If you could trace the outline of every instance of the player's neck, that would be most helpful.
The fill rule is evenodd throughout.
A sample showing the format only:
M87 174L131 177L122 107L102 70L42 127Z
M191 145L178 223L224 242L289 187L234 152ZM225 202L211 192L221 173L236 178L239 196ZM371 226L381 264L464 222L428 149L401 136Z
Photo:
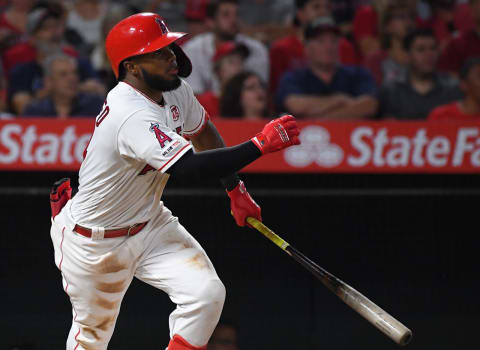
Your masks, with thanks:
M160 105L164 105L164 102L163 95L162 91L150 89L146 84L139 80L135 79L131 79L127 76L123 81L130 85L134 88L139 91L150 99L154 101Z
M163 106L164 103L163 94L161 91L157 90L153 90L145 86L141 88L141 89L137 87L138 90L145 95L150 98L150 99Z

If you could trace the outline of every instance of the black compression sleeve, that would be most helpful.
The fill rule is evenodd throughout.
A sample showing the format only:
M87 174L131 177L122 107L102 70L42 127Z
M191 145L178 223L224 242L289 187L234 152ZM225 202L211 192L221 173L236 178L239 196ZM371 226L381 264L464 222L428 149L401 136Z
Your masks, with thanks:
M167 170L170 175L183 177L192 176L206 176L218 178L223 178L241 169L261 156L260 150L256 147L252 141L248 141L232 147L219 148L196 153L191 150L186 153Z
M239 175L238 177L237 173L232 173L228 175L219 179L225 189L228 191L230 191L234 189L238 184L240 180Z

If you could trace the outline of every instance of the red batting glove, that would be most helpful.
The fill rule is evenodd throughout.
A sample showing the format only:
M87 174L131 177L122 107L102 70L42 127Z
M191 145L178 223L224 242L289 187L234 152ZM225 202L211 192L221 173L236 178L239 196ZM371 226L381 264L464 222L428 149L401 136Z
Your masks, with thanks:
M266 124L261 132L251 139L260 150L264 154L281 150L292 145L297 145L301 143L298 137L299 132L295 118L291 115L286 115L273 120Z
M261 214L261 209L259 205L255 202L247 191L243 182L244 181L240 181L238 185L231 191L226 191L231 200L231 209L237 225L242 226L242 227L246 225L251 226L246 222L246 218L250 216L262 221Z

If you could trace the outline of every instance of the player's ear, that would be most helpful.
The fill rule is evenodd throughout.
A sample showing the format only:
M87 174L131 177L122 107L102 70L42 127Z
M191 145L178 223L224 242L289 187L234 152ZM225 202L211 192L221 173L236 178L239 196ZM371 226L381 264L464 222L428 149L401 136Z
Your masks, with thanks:
M122 62L122 63L126 72L128 72L134 75L134 76L138 76L140 70L139 69L138 65L133 62L133 61L126 60Z

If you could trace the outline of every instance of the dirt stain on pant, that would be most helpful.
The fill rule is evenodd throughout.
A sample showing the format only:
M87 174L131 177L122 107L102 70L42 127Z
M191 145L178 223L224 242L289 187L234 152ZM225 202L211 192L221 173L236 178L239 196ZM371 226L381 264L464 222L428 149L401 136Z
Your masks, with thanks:
M89 327L83 327L82 329L84 333L88 333L91 334L94 339L99 340L100 340L100 338L95 330Z
M77 339L77 343L81 345L84 348L82 349L89 350L98 350L95 348L90 346L90 345L85 343L84 341L80 340Z
M203 256L203 254L199 252L194 256L186 261L188 263L199 269L203 269L207 267L208 265L206 260Z
M99 322L96 326L96 328L101 329L99 330L107 331L111 325L112 325L115 320L115 315L111 316L109 316L99 320Z
M122 281L112 282L113 283L97 282L96 285L96 289L102 291L106 293L119 293L123 291L126 287L125 285L126 281L124 280L120 280Z
M111 301L107 299L100 297L96 297L94 301L95 304L105 309L117 309L120 303L120 300Z
M118 256L111 253L110 253L106 255L97 263L95 269L100 273L104 274L109 273L113 273L118 272L124 270L128 268L128 264L125 262L121 262Z

